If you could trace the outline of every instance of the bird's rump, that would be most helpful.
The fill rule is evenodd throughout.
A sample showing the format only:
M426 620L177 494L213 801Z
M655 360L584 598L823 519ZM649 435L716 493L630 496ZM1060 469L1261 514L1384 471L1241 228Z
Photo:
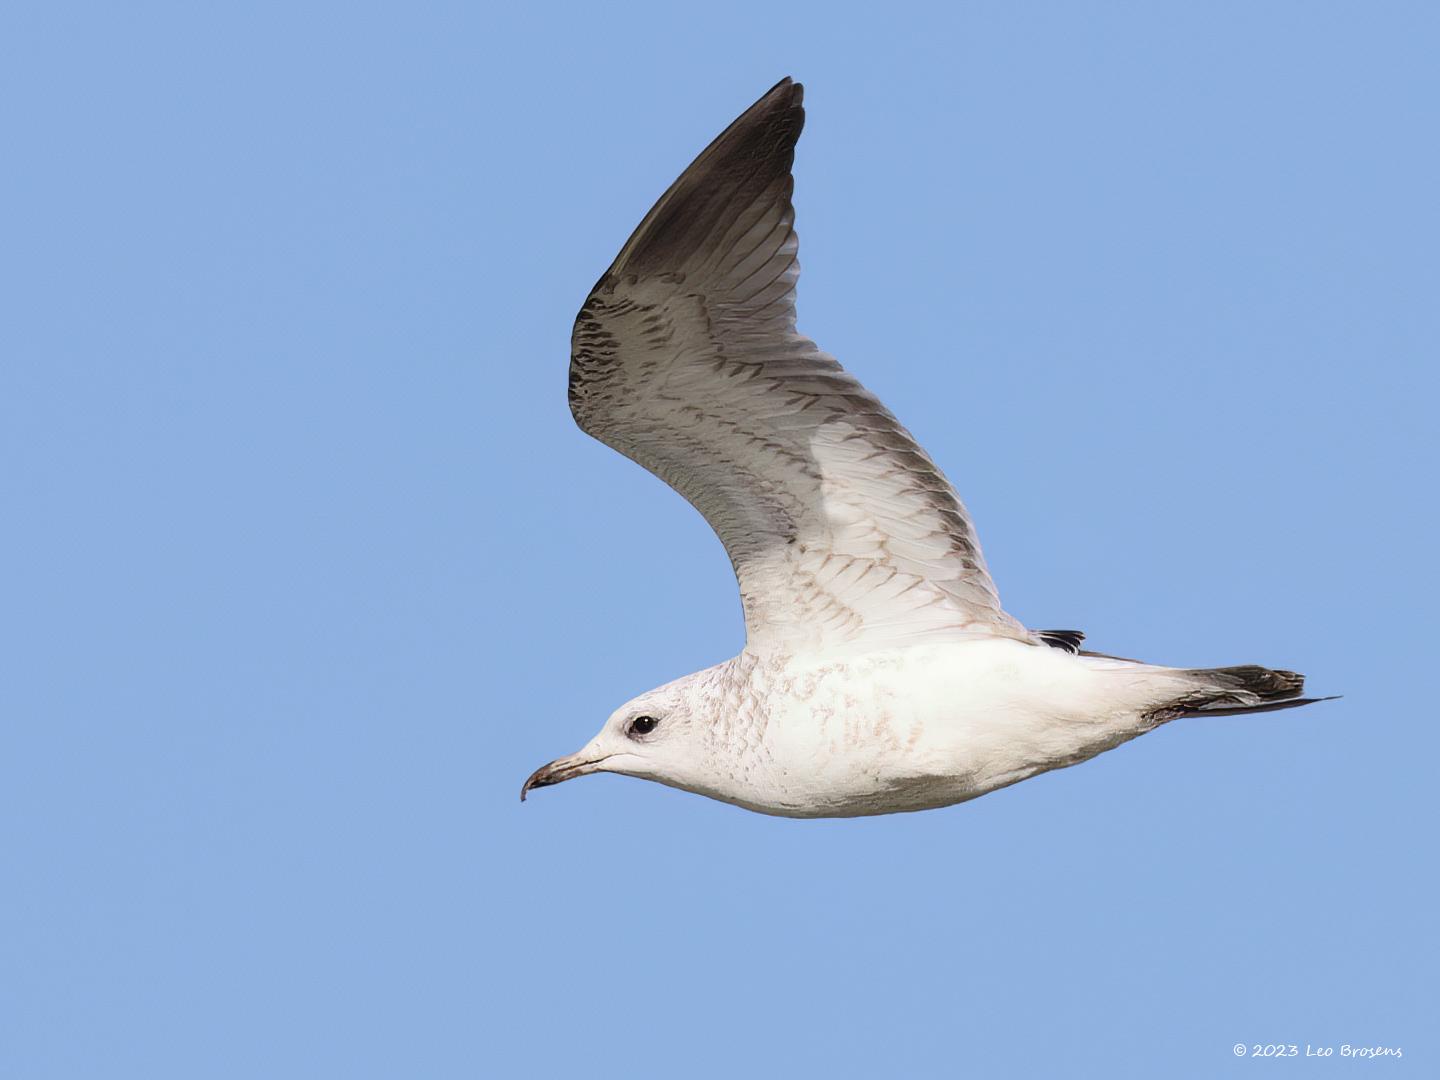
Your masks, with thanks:
M711 144L657 202L583 305L574 328L570 374L570 407L581 428L639 463L675 488L703 514L722 540L739 579L750 650L802 651L897 644L928 635L995 635L1038 641L1002 610L964 506L937 466L878 399L794 328L798 245L793 225L791 164L803 120L801 87L787 79L772 89Z

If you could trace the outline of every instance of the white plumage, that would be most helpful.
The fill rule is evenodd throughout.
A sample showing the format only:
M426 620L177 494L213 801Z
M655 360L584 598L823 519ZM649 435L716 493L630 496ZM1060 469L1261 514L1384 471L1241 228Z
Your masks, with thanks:
M947 805L1094 755L1177 715L1303 705L1300 676L1261 668L1173 669L1078 653L1078 633L1029 631L1002 610L965 507L936 465L880 401L794 327L798 268L790 169L803 118L801 86L784 79L703 151L651 210L583 304L573 336L569 401L580 427L658 475L700 510L723 541L739 582L748 636L738 657L643 695L619 709L586 749L536 770L521 792L599 770L640 776L765 812L797 816L881 813Z

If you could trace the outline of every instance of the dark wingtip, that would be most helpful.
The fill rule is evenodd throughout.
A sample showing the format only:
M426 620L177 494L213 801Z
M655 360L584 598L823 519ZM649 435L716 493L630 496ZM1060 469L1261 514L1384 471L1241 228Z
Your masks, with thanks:
M1163 716L1164 719L1199 716L1214 717L1244 715L1285 710L1325 701L1338 699L1340 695L1318 697L1298 697L1275 701L1268 701L1253 705L1245 705L1228 708L1183 708L1173 716Z
M1078 654L1082 651L1080 647L1085 638L1085 634L1077 630L1039 630L1034 632L1036 636L1047 645L1074 654Z
M788 104L794 106L803 104L804 88L803 84L795 81L791 76L787 75L774 85L760 100L762 102L773 97L784 96L788 88Z
M758 126L767 127L780 136L781 145L787 144L792 150L803 126L804 112L803 108L804 86L787 75L755 101L726 128L696 160L701 160L724 146L727 140L733 140Z
M803 86L786 76L742 113L700 153L655 204L628 240L605 276L624 273L644 274L679 268L713 233L722 232L742 207L765 191L767 186L790 173L796 144L804 125Z

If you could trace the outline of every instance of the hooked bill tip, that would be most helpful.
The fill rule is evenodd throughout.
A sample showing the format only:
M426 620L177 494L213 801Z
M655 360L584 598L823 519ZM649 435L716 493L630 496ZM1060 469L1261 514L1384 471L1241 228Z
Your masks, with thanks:
M558 759L540 767L528 777L522 786L520 796L522 803L531 789L553 785L595 771L606 758L602 757L588 760L575 755Z
M555 764L552 762L538 768L524 781L520 794L520 800L523 804L526 799L528 792L533 788L547 786L556 782L553 776Z

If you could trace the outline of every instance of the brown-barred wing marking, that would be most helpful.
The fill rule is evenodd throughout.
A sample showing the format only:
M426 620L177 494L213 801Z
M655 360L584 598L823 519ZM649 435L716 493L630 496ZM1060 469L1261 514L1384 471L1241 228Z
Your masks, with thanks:
M658 201L584 304L574 327L569 393L572 411L581 428L653 472L694 504L720 536L738 577L752 652L884 647L928 635L999 635L1037 641L1001 609L966 512L946 478L890 412L852 376L795 329L794 293L798 270L790 169L803 120L802 87L786 79L776 86L712 143Z

